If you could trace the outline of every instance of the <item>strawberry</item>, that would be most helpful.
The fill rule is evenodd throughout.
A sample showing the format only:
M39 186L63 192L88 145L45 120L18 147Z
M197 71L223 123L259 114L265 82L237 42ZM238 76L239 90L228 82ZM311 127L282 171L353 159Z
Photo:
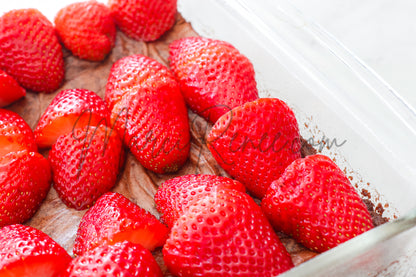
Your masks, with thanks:
M32 152L36 152L37 148L32 130L22 117L16 113L5 109L0 109L0 157L4 156L11 152L15 152L23 150L27 150Z
M176 276L275 276L293 267L292 259L270 225L260 208L247 194L234 190L224 189L208 195L190 206L175 223L165 244L163 250L164 261L170 271Z
M59 136L67 134L71 132L76 128L81 128L85 126L97 126L100 124L107 124L107 120L109 120L110 113L105 103L98 95L91 91L84 89L68 89L62 91L55 97L42 115L34 131L34 133L37 145L41 148L51 147L56 141Z
M54 187L62 201L69 207L81 210L90 207L100 196L108 191L115 185L119 171L123 150L121 141L116 132L101 124L99 127L87 126L83 128L76 129L68 134L60 136L49 153L49 159L53 174Z
M49 93L57 89L60 85L64 77L64 63L62 49L56 36L54 27L48 19L36 9L23 9L9 11L0 17L0 67L20 83L20 85L30 90Z
M102 61L114 46L116 37L116 27L109 8L105 5L94 0L89 1L73 3L65 7L58 12L55 18L55 26L58 36L63 43L65 47L69 49L75 56L92 61Z
M117 25L123 33L136 40L153 41L157 39L168 30L172 27L175 22L175 18L177 6L177 0L109 0L108 4Z
M128 241L124 241L111 245L107 245L99 246L91 250L86 252L81 256L75 258L70 264L65 273L60 276L63 277L84 277L107 276L129 277L132 276L155 277L163 277L161 270L155 260L150 251L138 244L134 244Z
M160 222L157 218L145 210L141 208L122 195L117 193L109 192L100 197L95 204L83 217L79 226L76 237L73 251L75 255L80 255L87 251L96 247L99 245L114 244L125 240L139 244L151 251L163 245L167 237L168 231L167 227Z
M0 276L42 276L47 277L58 276L64 270L71 260L71 258L65 250L56 242L43 232L32 227L17 224L4 227L0 231Z
M211 193L221 189L235 189L242 192L245 192L245 187L239 182L226 177L224 177L213 175L187 175L181 176L166 181L159 187L155 195L155 200L158 210L161 214L161 216L166 224L171 228L175 222L192 203L204 197L207 193Z
M11 224L21 223L27 220L33 216L45 198L50 188L50 181L51 177L49 162L39 153L24 151L12 152L0 158L0 227Z
M186 106L174 76L165 66L150 58L140 55L133 55L121 59L113 65L106 88L105 100L111 111L111 122L119 133L125 143L137 159L144 167L157 173L164 173L177 171L185 162L189 156L190 142L190 135L188 117Z
M19 85L18 82L5 72L1 70L0 71L0 107L4 107L9 105L26 95L26 90Z
M214 123L224 114L234 108L248 102L254 101L258 98L258 94L253 66L250 61L233 46L226 42L207 38L197 37L188 37L175 41L170 44L170 66L180 84L180 87L186 102L192 110L211 122Z
M293 112L282 100L270 98L263 98L245 104L232 110L224 115L216 122L207 138L208 147L216 160L231 176L243 183L254 196L261 198L266 193L268 186L282 174L287 165L301 156L300 151L300 137L297 122Z
M366 207L342 170L328 157L321 155L313 155L295 161L289 165L279 179L272 183L262 201L262 208L274 227L292 236L300 243L317 252L323 252L336 246L372 228L373 226L371 217Z

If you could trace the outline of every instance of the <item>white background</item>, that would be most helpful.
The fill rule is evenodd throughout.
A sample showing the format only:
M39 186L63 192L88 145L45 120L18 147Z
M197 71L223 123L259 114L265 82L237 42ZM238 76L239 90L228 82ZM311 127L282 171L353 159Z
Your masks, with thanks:
M416 0L290 0L304 15L317 23L332 34L341 42L372 68L397 91L416 109Z

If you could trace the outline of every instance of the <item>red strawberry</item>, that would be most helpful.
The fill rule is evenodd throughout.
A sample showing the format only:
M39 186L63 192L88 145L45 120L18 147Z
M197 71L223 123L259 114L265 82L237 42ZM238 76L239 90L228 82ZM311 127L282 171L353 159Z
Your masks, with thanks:
M181 90L187 103L191 109L211 122L214 123L224 114L234 108L248 102L253 101L258 98L254 71L252 63L234 47L229 43L222 41L199 37L188 37L173 42L170 46L170 65L175 75L179 81Z
M55 29L50 21L36 9L23 9L9 11L0 17L0 67L15 79L25 88L38 92L51 92L57 89L60 85L64 77L64 63L62 50L55 33Z
M55 18L55 26L58 35L64 46L70 50L75 56L92 61L102 61L114 46L116 35L116 27L108 7L101 3L99 3L94 0L74 3L65 7L58 12Z
M128 241L124 241L111 245L107 245L99 246L74 259L70 264L65 273L60 276L63 277L85 277L108 276L128 277L132 276L153 277L163 277L161 270L155 260L150 251L138 244L134 244Z
M175 222L192 203L203 197L208 193L211 193L221 189L235 189L242 192L245 192L245 187L239 182L226 177L222 177L214 175L187 175L181 176L169 180L163 183L158 189L155 195L155 201L157 205L157 208L166 224L171 228Z
M91 91L84 89L69 89L62 91L55 97L41 117L34 132L35 138L38 146L41 148L51 147L56 141L59 136L67 134L71 132L76 128L81 128L85 126L97 126L100 124L107 124L107 120L109 120L110 113L105 103L98 95Z
M262 98L236 108L222 116L214 125L207 139L209 149L219 164L233 177L243 183L252 194L260 198L264 196L269 185L281 175L286 167L294 160L300 157L300 137L297 122L293 112L284 102L278 99Z
M298 159L288 166L282 176L270 186L267 193L262 202L262 209L275 227L292 236L299 242L313 250L323 252L372 228L373 226L371 217L364 204L341 169L328 157L321 155L313 155L302 159Z
M79 210L88 208L103 194L107 192L115 185L120 167L121 159L124 157L122 153L122 143L117 133L102 124L98 127L88 126L76 130L65 135L60 136L49 153L49 159L52 167L54 186L59 196L67 206Z
M0 109L0 157L5 156L7 153L20 151L23 150L27 150L32 152L36 152L37 148L32 130L22 117L16 113L8 110Z
M26 90L19 85L15 79L14 79L4 71L0 70L0 107L4 107L9 105L26 95Z
M194 204L177 220L163 249L163 253L165 264L174 275L182 276L275 276L293 267L290 256L270 225L260 208L247 194L234 190L221 190L207 196Z
M159 38L164 33L172 27L175 21L176 10L177 6L177 0L154 0L150 1L146 0L109 0L108 4L111 10L117 25L123 33L136 40L153 41Z
M83 217L78 229L73 251L75 255L80 255L87 251L96 247L99 245L112 244L126 240L131 242L140 244L151 251L163 245L167 237L168 231L167 227L160 222L156 217L138 206L120 194L109 192L100 197L95 204Z
M190 137L188 117L186 106L174 76L165 66L150 58L140 55L133 55L120 60L113 65L107 84L105 100L111 110L111 121L130 150L144 167L157 173L173 172L178 170L188 158L190 146Z
M25 151L13 152L1 157L0 160L0 227L11 224L21 223L27 220L33 216L46 196L50 188L50 182L51 176L49 163L43 156L37 153Z
M47 277L58 276L66 267L71 260L71 258L68 254L62 247L43 232L32 227L17 224L4 227L0 231L0 276L42 276Z

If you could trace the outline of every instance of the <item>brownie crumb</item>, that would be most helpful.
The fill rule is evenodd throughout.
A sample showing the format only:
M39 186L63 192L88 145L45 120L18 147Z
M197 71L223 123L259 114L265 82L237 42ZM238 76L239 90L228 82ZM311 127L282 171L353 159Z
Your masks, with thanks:
M364 204L366 205L367 209L370 213L374 212L374 204L368 199L363 199Z
M367 198L371 198L371 194L368 190L364 189L362 189L361 192L362 196Z
M376 210L377 213L382 215L384 212L384 208L381 203L378 203L375 210Z
M363 201L367 208L371 216L373 223L374 226L376 227L385 223L388 222L388 219L382 216L384 209L380 203L377 206L375 210L374 208L374 204L368 199L363 199Z
M320 254L309 249L295 241L295 239L294 239L288 235L282 232L277 232L277 234L279 238L285 247L288 252L291 256L292 261L294 264L296 266Z
M317 150L310 144L309 145L308 141L301 137L301 154L302 158L307 157L305 156L313 155L317 154Z

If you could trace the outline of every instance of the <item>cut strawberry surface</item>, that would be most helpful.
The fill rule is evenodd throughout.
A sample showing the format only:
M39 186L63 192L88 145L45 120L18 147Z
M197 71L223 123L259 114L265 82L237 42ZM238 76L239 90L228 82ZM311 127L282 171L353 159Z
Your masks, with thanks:
M139 244L148 249L153 251L157 247L162 246L160 242L167 238L163 235L165 232L165 228L161 227L160 230L153 229L142 229L126 228L126 231L124 231L114 234L111 240L111 245L118 242L129 241L133 243Z
M71 258L68 254L62 247L43 232L32 227L18 224L6 226L0 230L0 276L15 277L35 276L46 277L56 277L64 270L71 260Z
M112 244L126 240L140 244L151 251L163 245L167 237L168 231L167 227L160 222L157 218L145 210L141 208L122 195L117 193L109 192L100 197L95 204L83 217L79 226L74 246L74 253L79 255L100 245Z
M60 92L54 99L42 115L34 132L36 142L40 148L44 148L52 146L60 135L64 135L70 133L77 128L82 128L86 126L97 126L100 124L107 124L109 119L109 112L105 103L98 95L91 91L84 89L68 89Z
M31 129L21 116L14 112L4 109L0 109L0 156L4 156L8 153L26 150L33 152L37 152L37 147L35 142L34 135Z
M45 255L25 258L6 267L2 270L0 270L0 277L20 277L29 276L27 277L35 276L44 277L51 276L58 276L62 269L65 268L66 262L64 263L62 262L62 258L58 257L52 254L50 255Z
M46 127L43 130L35 129L36 142L39 148L46 148L51 147L55 143L59 136L71 133L76 129L81 129L88 126L97 126L104 121L102 121L102 117L90 114L87 112L82 115L70 115L63 117L55 119Z
M12 103L25 96L26 94L26 90L19 85L18 82L5 72L1 70L0 71L0 107L4 107L11 104Z

